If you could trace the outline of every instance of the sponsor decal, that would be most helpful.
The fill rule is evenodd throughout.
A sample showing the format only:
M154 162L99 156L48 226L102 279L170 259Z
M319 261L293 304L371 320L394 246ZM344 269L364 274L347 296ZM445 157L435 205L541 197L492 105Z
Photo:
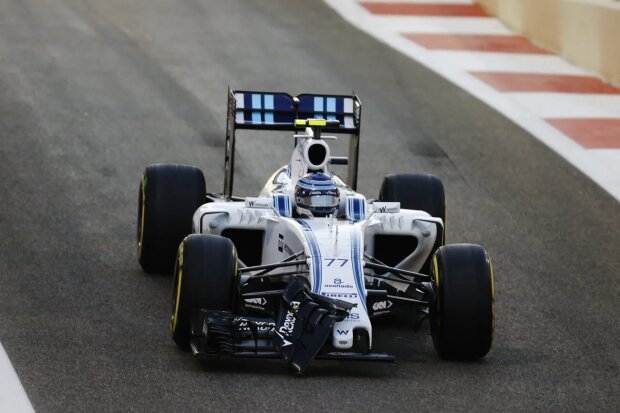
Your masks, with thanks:
M375 311L385 310L390 309L393 304L391 301L387 300L385 301L379 301L373 304L372 309Z
M245 201L245 207L248 208L265 209L269 209L273 208L274 204L272 198L246 198Z
M289 341L285 339L283 335L279 332L277 331L274 332L281 338L283 342L282 347L286 347L293 344Z
M324 288L340 288L353 289L354 287L353 285L343 282L341 278L334 278L333 283L324 285Z
M321 292L321 295L332 298L358 298L358 294L356 293L337 293L325 292Z
M346 318L346 320L351 321L358 321L360 320L360 316L359 313L349 313Z
M348 335L349 331L350 330L336 330L336 333L341 336L346 335L344 336Z
M253 304L260 305L264 306L267 302L266 298L262 297L258 298L248 298L244 299L245 302L249 304Z
M281 327L275 333L282 339L283 343L282 348L292 344L293 343L285 339L291 336L294 330L296 321L295 315L299 307L300 302L296 301L292 301L290 304L290 310L288 310L283 323Z
M373 208L376 213L396 213L400 212L400 203L398 202L374 202L373 204Z
M248 298L244 299L244 307L248 309L253 309L261 311L265 311L265 307L267 303L267 299L263 297L258 297L254 298Z
M251 321L251 323L257 331L267 332L272 331L276 328L275 322L259 321ZM248 332L252 330L250 327L250 322L246 319L242 317L236 317L232 320L239 332Z

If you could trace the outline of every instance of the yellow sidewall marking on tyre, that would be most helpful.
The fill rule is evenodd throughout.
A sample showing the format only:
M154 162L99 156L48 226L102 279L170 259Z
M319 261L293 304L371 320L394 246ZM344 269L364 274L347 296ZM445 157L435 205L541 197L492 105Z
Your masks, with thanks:
M494 281L494 275L492 261L489 255L487 254L490 270L491 284L492 314L492 339L494 335L495 323L495 305L494 298L495 294Z
M146 205L146 195L145 191L146 183L146 174L143 174L141 182L141 198L142 204L140 222L140 238L138 242L138 257L141 257L144 233L144 224L145 218L144 220Z
M234 276L236 279L236 277L238 273L238 257L236 248L235 248L233 244L233 251L235 263L235 271Z
M440 309L439 292L440 287L439 286L440 279L439 274L438 265L437 254L436 254L434 255L433 256L433 265L435 277L434 276L434 281L436 288L436 294L437 312L437 316L436 318L438 326L436 327L439 327L439 322L440 318L439 313Z
M178 315L180 298L182 282L183 262L184 242L181 242L179 248L178 279L176 287L176 296L175 307L173 316L171 324L171 333L174 334L176 327L178 319Z
M435 276L435 279L434 279L436 287L439 288L439 277L438 264L437 257L435 254L433 257L433 264Z
M445 219L443 229L443 245L446 245L447 243L447 224L448 220L447 211L447 206L444 206L444 215Z
M234 258L235 266L233 277L233 298L232 296L233 307L236 307L237 303L237 299L239 299L235 293L234 292L237 287L238 283L238 254L235 246L233 243L233 254Z

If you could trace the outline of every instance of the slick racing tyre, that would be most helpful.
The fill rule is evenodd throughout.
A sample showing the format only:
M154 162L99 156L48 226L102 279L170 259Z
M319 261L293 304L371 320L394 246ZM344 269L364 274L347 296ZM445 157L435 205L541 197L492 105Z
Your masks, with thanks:
M138 260L143 270L148 273L172 273L175 256L178 246L182 239L192 231L192 218L194 213L199 206L206 202L205 180L201 170L192 166L168 164L155 164L147 167L144 172L140 183L137 224L137 250Z
M433 258L432 277L435 289L435 300L430 309L430 320L431 332L435 348L439 355L445 359L474 360L485 356L491 348L494 330L494 286L492 265L489 256L481 246L470 244L454 244L440 247Z
M234 290L237 270L237 253L233 243L227 238L215 235L192 234L185 238L179 246L173 279L172 306L171 310L170 331L173 339L180 348L188 349L191 336L191 309L203 309L227 311L233 311Z
M432 175L418 174L392 174L385 177L382 184L379 197L379 201L392 202L400 202L401 208L406 209L421 210L428 213L432 216L441 218L446 226L446 218L445 195L443 184L441 180L437 177ZM442 233L440 227L438 227L438 234L430 254L420 271L422 273L429 274L432 257L436 250L445 243L445 229Z

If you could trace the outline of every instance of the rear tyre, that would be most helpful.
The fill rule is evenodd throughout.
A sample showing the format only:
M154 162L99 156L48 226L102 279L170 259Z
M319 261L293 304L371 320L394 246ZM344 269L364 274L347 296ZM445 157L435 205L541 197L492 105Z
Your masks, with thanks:
M447 359L472 360L484 357L491 348L494 331L494 288L492 264L487 252L480 246L471 244L454 244L441 247L433 257L432 277L435 289L435 300L430 307L430 323L434 346L440 357Z
M166 273L171 274L174 266L174 261L178 246L182 239L192 231L192 218L194 213L199 206L206 202L206 192L204 175L200 169L192 166L168 164L155 164L147 167L142 176L139 191L137 230L137 252L139 264L146 273Z
M237 253L233 244L229 239L215 235L192 234L185 238L179 246L173 279L173 287L170 326L171 337L181 349L188 349L191 337L191 309L202 309L228 311L233 311L234 290L237 270Z
M392 174L385 177L382 184L379 197L379 201L392 202L400 202L401 208L407 209L422 210L428 213L432 216L441 218L446 226L446 218L445 195L443 184L440 178L432 175L422 174ZM445 243L445 232L438 226L438 234L429 257L421 268L420 272L426 274L430 274L430 269L432 257L436 250Z

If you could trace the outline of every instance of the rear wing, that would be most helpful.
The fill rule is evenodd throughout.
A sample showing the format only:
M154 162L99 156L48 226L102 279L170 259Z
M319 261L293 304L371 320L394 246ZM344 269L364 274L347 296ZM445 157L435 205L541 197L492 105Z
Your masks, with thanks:
M361 110L361 103L357 95L331 95L301 94L297 96L279 92L236 91L229 89L226 136L225 172L224 195L232 197L233 183L236 130L241 129L285 131L297 131L301 128L295 125L295 119L315 119L338 120L338 126L331 125L321 128L324 132L350 135L348 163L348 173L347 184L355 191L357 184L357 179Z

